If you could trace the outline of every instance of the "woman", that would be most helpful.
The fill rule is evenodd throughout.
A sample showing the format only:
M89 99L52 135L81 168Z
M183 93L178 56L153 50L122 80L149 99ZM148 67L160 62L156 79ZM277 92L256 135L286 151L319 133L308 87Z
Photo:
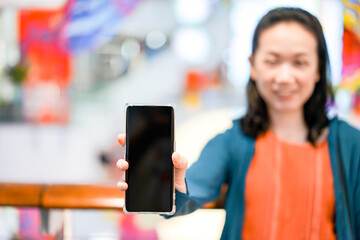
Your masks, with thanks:
M329 68L327 48L320 23L314 16L303 10L295 8L278 8L267 13L260 21L254 33L252 54L249 58L251 65L251 74L247 89L248 109L245 117L234 121L232 128L217 136L208 143L202 152L199 159L186 171L187 159L176 153L172 154L175 171L176 201L176 215L187 214L201 207L207 202L216 200L224 183L229 184L225 204L226 218L222 239L360 239L360 132L338 119L328 120L325 106L327 101L332 95L327 83ZM117 164L122 173L129 167L125 160L120 159ZM121 180L117 186L122 190L127 190L127 184ZM120 135L118 139L124 146L124 136Z

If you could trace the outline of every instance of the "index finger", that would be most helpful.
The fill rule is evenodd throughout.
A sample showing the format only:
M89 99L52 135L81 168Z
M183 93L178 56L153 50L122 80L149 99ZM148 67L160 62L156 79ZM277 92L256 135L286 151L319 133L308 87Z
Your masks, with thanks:
M117 139L119 143L123 146L125 145L125 141L126 137L125 133L122 133L118 135Z

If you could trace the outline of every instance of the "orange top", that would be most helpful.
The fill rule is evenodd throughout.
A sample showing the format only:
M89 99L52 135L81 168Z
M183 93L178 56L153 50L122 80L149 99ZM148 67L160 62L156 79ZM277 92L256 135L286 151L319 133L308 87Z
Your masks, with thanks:
M322 239L331 240L336 238L334 231L334 212L335 202L333 180L327 141L315 148L310 143L290 143L280 139L269 131L264 135L258 138L255 144L255 153L246 177L245 190L245 215L242 235L245 240L267 239L271 240Z

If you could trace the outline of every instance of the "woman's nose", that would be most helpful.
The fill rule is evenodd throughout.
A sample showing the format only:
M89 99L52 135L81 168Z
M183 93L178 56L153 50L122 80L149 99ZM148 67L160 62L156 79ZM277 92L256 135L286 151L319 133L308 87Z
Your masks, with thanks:
M275 82L280 84L281 83L290 83L294 82L295 79L293 73L292 68L289 64L285 63L284 63L280 65L279 66L277 70L275 78Z

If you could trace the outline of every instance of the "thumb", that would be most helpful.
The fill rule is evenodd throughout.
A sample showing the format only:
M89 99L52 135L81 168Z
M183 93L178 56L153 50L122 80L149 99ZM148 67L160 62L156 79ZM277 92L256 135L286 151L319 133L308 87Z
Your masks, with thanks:
M175 188L179 191L184 193L188 192L186 190L185 176L188 164L188 163L187 159L176 152L174 152L172 156L173 164L174 164L175 174L174 178L175 182Z

